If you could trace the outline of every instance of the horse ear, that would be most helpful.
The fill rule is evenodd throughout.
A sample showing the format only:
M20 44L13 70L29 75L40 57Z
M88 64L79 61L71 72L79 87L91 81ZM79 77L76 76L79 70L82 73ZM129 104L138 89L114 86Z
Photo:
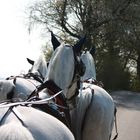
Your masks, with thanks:
M94 55L96 51L96 47L94 46L90 49L90 53L93 55Z
M74 46L74 51L78 53L81 53L83 44L85 43L86 39L86 35L80 39Z
M28 62L32 65L34 65L34 61L28 58L26 58Z
M53 47L54 51L58 46L60 46L61 43L59 42L51 30L51 40Z

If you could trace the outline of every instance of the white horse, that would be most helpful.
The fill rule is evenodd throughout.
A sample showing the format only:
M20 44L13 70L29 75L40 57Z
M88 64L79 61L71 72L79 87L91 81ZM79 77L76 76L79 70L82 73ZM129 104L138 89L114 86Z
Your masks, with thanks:
M27 57L27 61L32 65L32 67L29 71L29 73L32 73L37 76L40 77L41 80L43 80L46 75L47 71L48 62L46 62L45 57L44 55L40 55L40 57L36 60L38 61L34 61L28 58Z
M48 114L38 110L31 107L23 106L22 102L21 105L11 107L11 105L9 104L4 105L0 105L0 139L3 140L74 140L73 134L71 132L64 124L52 116ZM10 107L5 107L8 106Z
M77 44L72 47L72 46L58 43L58 42L54 35L52 34L52 43L55 47L56 48L54 52L50 61L46 78L46 82L48 80L52 80L58 86L62 89L65 96L69 105L71 116L71 124L72 130L75 136L76 140L109 140L110 138L113 126L114 118L114 103L112 97L102 88L96 85L89 85L89 83L84 83L84 89L79 89L79 85L80 77L83 76L84 72L84 66L80 59L79 54L78 54L85 39L81 39ZM57 42L56 44L54 43Z
M43 83L45 75L46 75L47 71L47 62L46 62L44 57L42 56L41 55L37 61L35 61L35 62L29 59L27 59L30 64L31 62L32 66L32 67L27 74L20 75L16 76L12 76L8 78L6 79L8 80L0 80L0 88L1 86L0 95L0 100L11 99L26 100L30 95L37 87L38 86L42 83ZM46 93L45 95L42 91L41 98L45 98ZM45 97L43 97L44 95ZM10 88L7 88L8 87Z
M54 93L55 95L57 91L56 90L52 90L53 93L52 94L48 93L49 88L45 89L41 87L44 87L43 79L44 79L47 72L48 63L46 63L46 60L41 56L35 63L32 59L27 59L28 61L32 66L32 67L27 74L18 76L10 77L9 80L0 80L0 101L2 102L7 101L9 102L10 101L14 102L30 100L39 100L51 97ZM36 104L31 107L34 107L40 109L45 112L55 117L61 121L69 127L69 121L66 120L69 118L69 112L65 108L65 110L60 107L60 103L66 108L67 108L67 106L66 102L62 101L64 102L58 101L64 98L63 97L63 95L58 95L58 96L54 98L47 103L41 104L41 105ZM45 84L45 87L51 86L51 82L47 82L47 84ZM57 103L59 102L59 108L57 104ZM65 111L65 117L63 114Z
M86 80L92 78L96 80L96 74L95 63L90 51L83 51L81 55L81 58L86 67L86 70L84 74L81 78L84 82Z
M95 64L93 56L95 52L95 48L93 46L92 50L91 48L89 52L88 50L82 52L81 58L86 67L86 70L84 74L81 78L82 82L83 80L82 85L84 89L85 87L84 88L85 84L87 87L87 82L89 87L89 84L101 86L99 87L103 87L103 86L102 82L96 80L96 73ZM117 108L115 107L114 113L115 117L114 122L115 124L116 134L113 139L114 140L117 138L118 134L117 130L116 115Z

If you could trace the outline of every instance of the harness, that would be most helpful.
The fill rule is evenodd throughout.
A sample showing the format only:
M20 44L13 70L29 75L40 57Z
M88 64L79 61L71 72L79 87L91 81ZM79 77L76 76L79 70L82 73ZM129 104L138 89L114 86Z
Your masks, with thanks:
M103 87L103 83L92 78L89 78L89 79L82 81L84 82L96 85L102 88ZM118 136L118 132L117 123L117 119L116 115L117 111L117 109L115 106L114 113L114 117L115 117L114 121L115 125L115 129L116 133L113 139L111 140L116 140ZM110 137L109 139L111 139L111 134Z
M65 124L69 127L70 127L70 119L69 110L66 101L65 96L64 98L63 94L59 94L57 97L53 98L54 103L49 103L37 104L33 104L32 107L34 107L38 108L47 113L55 117ZM13 83L16 84L16 79L19 78L23 78L28 80L31 77L39 82L41 82L41 85L39 86L37 86L29 80L29 83L30 82L35 86L35 90L30 94L27 100L28 101L41 101L38 94L39 94L39 92L46 88L50 96L52 96L61 91L62 90L51 81L48 81L44 83L43 82L42 80L38 80L41 78L32 73L28 73L28 74L21 76L12 76L7 78L6 80L13 80ZM7 94L7 99L12 100L10 101L15 102L18 101L14 99L14 91L11 91L11 92Z
M48 104L37 105L37 104L31 106L39 108L44 111L59 119L59 120L65 124L70 128L70 121L71 123L70 118L69 109L66 102L66 99L63 94L59 94L55 99L54 97L54 104L50 104L46 103ZM38 97L38 93L42 90L46 88L47 88L47 90L50 96L54 96L57 93L61 91L62 91L53 81L49 80L37 87L37 90L33 91L31 95L28 100L32 99L32 97L37 97L37 100L41 100Z
M71 84L70 84L68 88L71 88L74 82L76 82L78 86L75 93L70 99L66 99L63 94L59 94L55 99L55 101L54 101L56 106L58 107L58 111L59 113L54 112L54 111L52 112L53 109L51 109L52 116L53 115L54 117L57 113L58 114L63 118L63 121L62 120L61 118L62 123L63 122L69 127L70 128L71 121L70 119L69 108L67 104L67 102L72 100L76 98L75 97L79 94L80 82L80 76L82 76L83 75L85 71L85 67L84 64L78 56L77 57L75 53L74 54L75 66L74 73ZM38 86L36 90L32 92L31 96L28 98L30 99L35 96L38 97L38 93L46 87L48 92L51 96L56 94L58 92L62 90L52 81L50 80L43 83L39 86ZM50 110L50 109L46 109L44 108L49 108L50 106L43 104L42 107L39 106L39 108L42 108L46 110L46 111ZM58 115L57 116L57 118L59 118ZM76 81L75 79L76 76ZM35 106L37 105L32 105ZM57 110L56 108L55 111Z
M0 121L0 125L1 127L6 117L7 116L12 112L21 123L24 127L27 127L23 120L23 116L21 114L16 108L15 106L10 106L7 110L3 116Z
M73 76L72 81L68 88L69 90L71 88L74 82L77 82L77 87L74 95L69 99L67 99L67 102L72 102L70 101L74 100L75 97L78 96L80 87L80 77L83 76L86 70L85 64L83 62L80 58L79 53L78 56L74 50L74 46L73 48L74 60L75 60L74 63L74 72Z
M21 78L25 79L29 82L33 84L31 85L34 85L36 89L36 86L33 82L29 80L30 79L24 76L20 76L22 75L18 76L11 76L5 79L8 80L13 80L14 85L16 85L17 78ZM7 94L7 99L12 101L13 102L18 101L22 101L18 98L14 98L14 93L15 95L14 89L12 90L8 93Z
M61 93L63 91L61 91L57 93L53 96L49 98L43 100L37 101L38 100L34 101L24 101L12 103L10 102L5 102L0 104L0 108L8 108L6 112L4 114L0 121L0 126L3 125L4 122L7 116L12 112L21 123L23 126L27 127L24 121L24 117L22 115L16 108L16 106L20 106L18 105L23 106L30 107L31 105L35 105L44 104L49 102L49 100L51 100Z

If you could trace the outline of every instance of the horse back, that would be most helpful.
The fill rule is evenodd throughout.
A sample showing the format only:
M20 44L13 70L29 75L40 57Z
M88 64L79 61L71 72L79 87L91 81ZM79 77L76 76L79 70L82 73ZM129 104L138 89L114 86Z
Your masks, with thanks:
M63 140L74 140L74 138L72 134L68 128L61 122L52 116L48 114L38 110L31 107L19 106L16 107L14 107L14 113L11 109L6 115L6 113L9 108L0 108L0 116L2 123L1 121L1 125L0 129L2 127L6 128L3 131L6 133L8 126L10 126L8 131L10 132L10 131L12 132L11 128L11 124L13 124L13 127L18 128L19 126L23 126L19 128L21 132L23 127L24 130L26 127L31 134L35 140L47 140L45 139L52 140L58 139ZM11 135L17 135L17 133L13 132L15 133L8 133L9 137L11 137ZM2 136L1 132L0 134L0 138ZM2 140L6 140L8 139L4 139Z

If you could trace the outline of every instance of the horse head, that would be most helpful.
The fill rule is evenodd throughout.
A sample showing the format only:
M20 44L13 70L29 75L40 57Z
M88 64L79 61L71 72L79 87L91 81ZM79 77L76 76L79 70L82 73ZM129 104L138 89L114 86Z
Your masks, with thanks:
M72 45L61 43L59 43L59 42L52 32L51 31L51 35L52 39L51 39L54 50L53 54L50 60L48 69L47 76L46 80L51 80L55 82L57 86L64 90L64 94L68 99L72 97L75 92L75 91L77 88L77 83L80 79L80 77L84 74L85 70L84 64L83 63L81 59L79 54L80 54L85 38L80 39L76 44L72 46ZM70 92L67 91L69 90Z
M0 100L8 99L12 100L14 97L14 100L24 100L28 99L28 98L37 87L38 86L42 83L43 83L45 77L47 72L47 64L44 57L42 56L40 56L38 60L34 62L34 61L28 58L27 57L27 61L32 65L32 67L27 74L20 75L16 76L11 76L9 77L5 80L1 80L0 83ZM43 92L42 93L43 95Z
M81 53L81 58L86 67L86 70L84 74L81 79L84 81L90 78L92 78L96 80L96 73L95 64L93 56L95 52L95 48L94 47L90 50L83 51L82 55Z
M41 55L37 60L38 61L34 61L28 58L27 59L27 60L32 66L30 70L29 69L29 73L33 74L41 78L42 82L43 81L47 73L47 70L48 64L45 59L45 57Z

